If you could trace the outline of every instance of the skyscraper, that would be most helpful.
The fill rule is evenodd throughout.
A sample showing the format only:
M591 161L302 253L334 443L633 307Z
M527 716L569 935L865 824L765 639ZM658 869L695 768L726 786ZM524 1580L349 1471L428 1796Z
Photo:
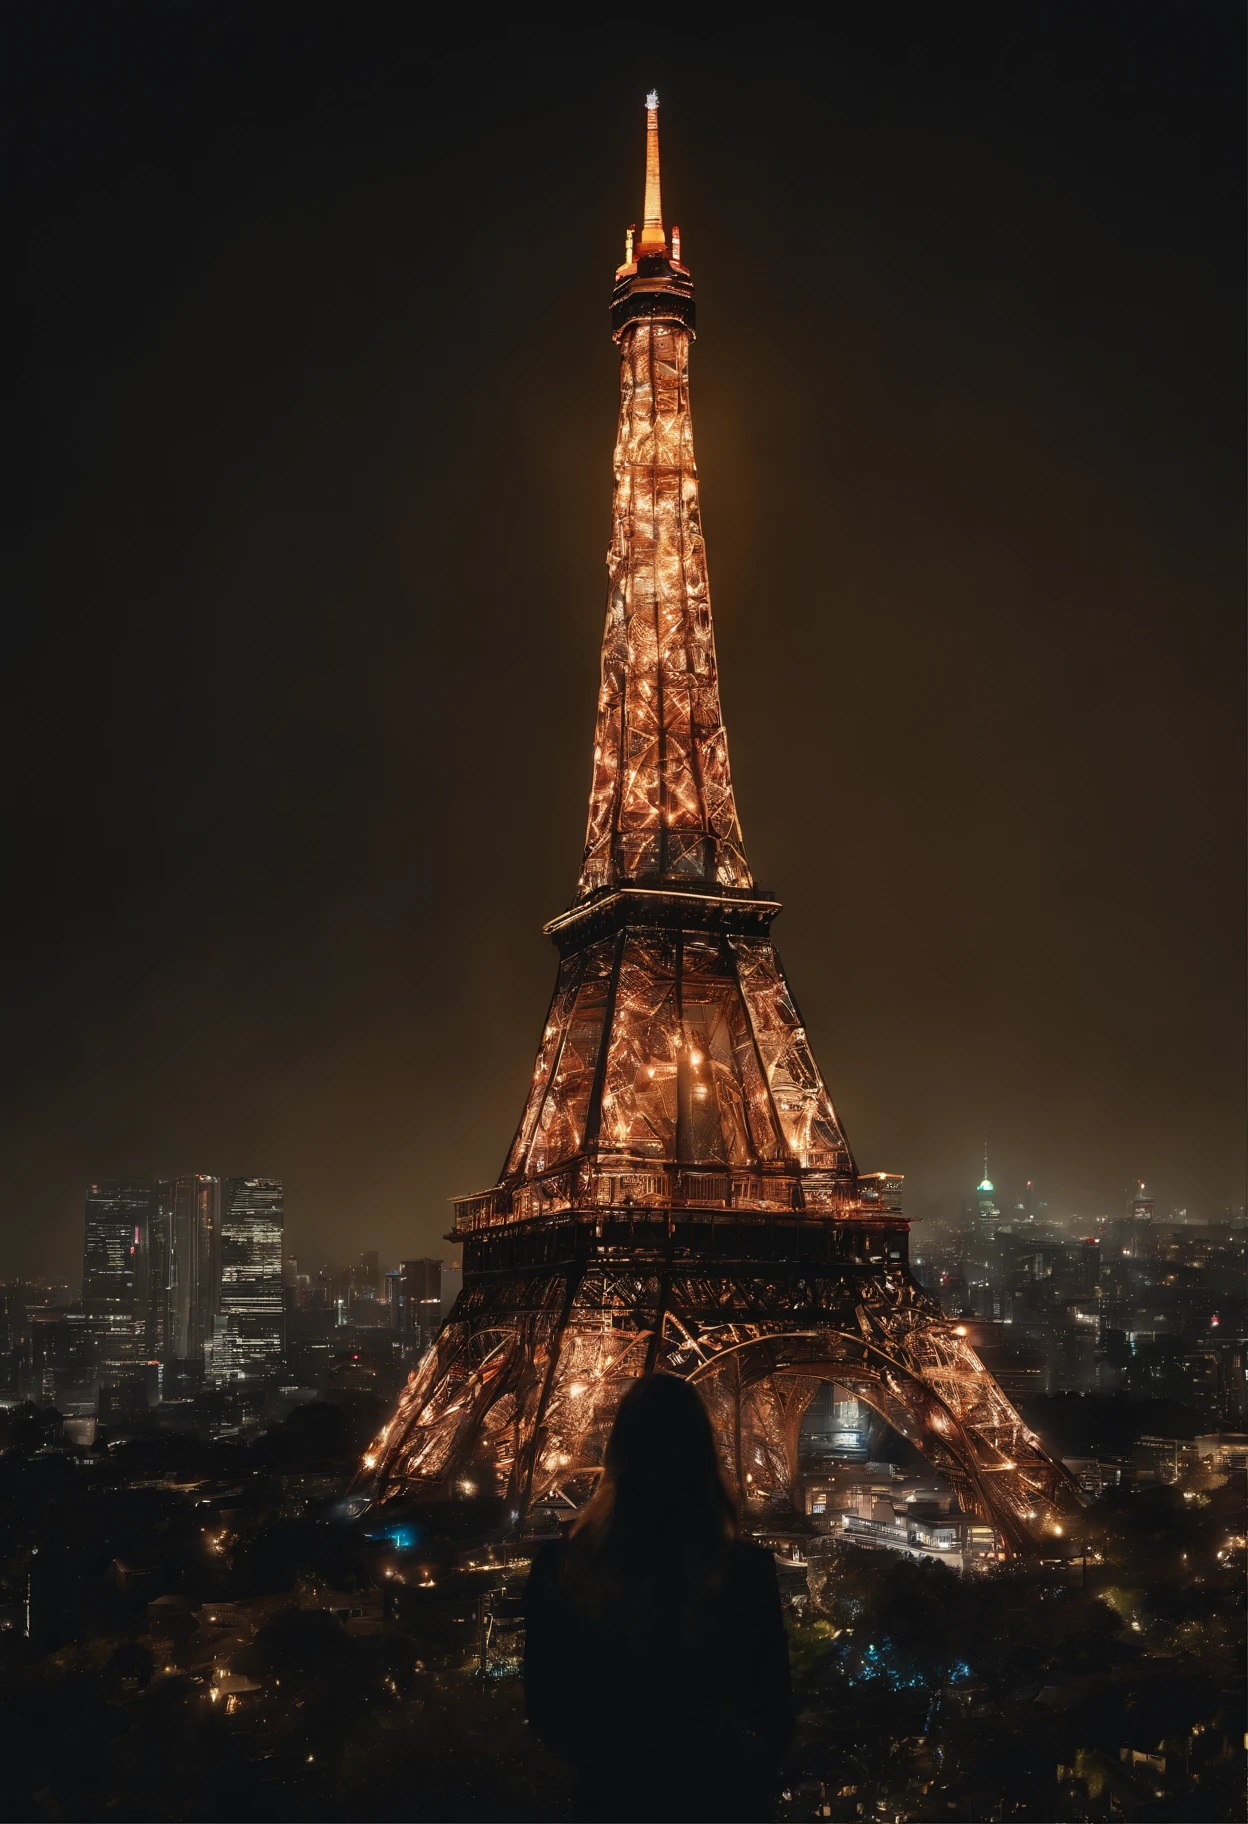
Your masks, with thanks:
M159 1226L159 1193L155 1180L135 1178L101 1181L90 1186L86 1196L82 1304L97 1342L100 1368L106 1379L143 1359L148 1349L147 1320L152 1239Z
M276 1366L284 1347L284 1308L282 1274L284 1192L281 1180L257 1178L228 1178L220 1211L219 1294L213 1333L211 1373L216 1380L262 1377Z
M18 1396L41 1405L56 1405L63 1413L94 1405L102 1375L110 1386L137 1375L131 1331L109 1311L90 1316L84 1310L71 1307L46 1305L27 1308L17 1353L16 1374Z
M196 1174L178 1177L160 1188L168 1203L169 1246L168 1351L174 1359L194 1362L203 1361L205 1348L213 1333L213 1318L218 1309L220 1270L220 1180L213 1176Z
M440 1324L442 1313L442 1263L440 1259L428 1258L401 1262L397 1281L398 1311L392 1317L392 1326L418 1346L430 1341Z
M1152 1223L1154 1216L1154 1201L1144 1182L1140 1180L1128 1199L1130 1220L1137 1223Z
M995 1186L989 1176L987 1147L985 1143L983 1175L975 1190L975 1210L972 1223L973 1261L978 1266L984 1266L995 1260L995 1244L1001 1217Z
M174 1358L173 1221L174 1190L172 1181L163 1181L158 1184L148 1231L148 1242L144 1264L144 1309L146 1350L149 1358L165 1364Z

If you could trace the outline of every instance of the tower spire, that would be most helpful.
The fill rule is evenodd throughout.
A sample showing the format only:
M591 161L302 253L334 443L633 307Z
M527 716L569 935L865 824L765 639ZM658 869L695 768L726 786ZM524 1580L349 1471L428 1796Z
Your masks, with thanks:
M609 584L587 838L577 900L610 886L664 881L713 890L752 888L734 800L720 703L689 400L688 367L695 320L692 276L666 252L659 187L656 93L647 97L647 188L643 233L616 274L611 327L621 355L621 408L616 442L613 532L608 558Z
M640 254L666 252L666 240L662 217L658 115L659 100L657 91L651 90L646 96L647 128L645 200L642 231L637 250Z

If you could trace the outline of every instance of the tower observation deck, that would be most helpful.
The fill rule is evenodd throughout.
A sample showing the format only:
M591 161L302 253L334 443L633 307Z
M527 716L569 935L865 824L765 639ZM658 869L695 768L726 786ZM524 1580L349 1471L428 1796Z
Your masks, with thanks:
M641 232L629 228L610 306L621 371L608 588L587 834L576 899L546 926L560 959L524 1111L496 1185L456 1202L453 1237L464 1249L464 1290L368 1452L354 1486L373 1500L451 1498L466 1485L520 1517L534 1505L578 1507L593 1490L618 1402L635 1376L656 1370L696 1380L717 1430L725 1472L748 1520L784 1508L795 1483L801 1416L822 1381L835 1381L874 1408L950 1478L964 1507L994 1525L1011 1553L1037 1545L1079 1498L957 1330L909 1274L899 1174L859 1171L770 936L779 902L753 882L735 804L721 707L690 409L689 356L695 333L694 287L676 229L663 227L657 95L647 97L645 204Z

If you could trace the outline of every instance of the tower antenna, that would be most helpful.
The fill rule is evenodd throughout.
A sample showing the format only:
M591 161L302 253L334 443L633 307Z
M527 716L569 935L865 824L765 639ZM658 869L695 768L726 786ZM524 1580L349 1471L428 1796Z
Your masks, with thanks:
M647 122L645 198L642 231L637 251L641 254L666 252L666 238L663 227L662 213L658 119L659 98L657 91L652 89L648 93L646 99Z

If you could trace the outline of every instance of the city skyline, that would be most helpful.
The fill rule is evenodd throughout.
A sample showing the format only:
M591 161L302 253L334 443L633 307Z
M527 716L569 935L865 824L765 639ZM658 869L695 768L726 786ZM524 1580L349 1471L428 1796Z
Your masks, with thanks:
M1237 1228L1245 1221L1242 1205L1204 1213L1183 1205L1168 1209L1158 1203L1151 1186L1138 1179L1125 1186L1116 1206L1093 1212L1055 1206L1040 1194L1043 1187L1031 1179L1012 1185L1000 1180L964 1185L949 1194L926 1220L934 1233L972 1221L977 1204L1007 1225L1032 1224L1059 1231L1087 1220L1093 1227L1111 1225L1142 1210L1160 1227ZM159 1195L179 1182L207 1181L223 1186L273 1183L282 1186L281 1180L231 1178L208 1174L184 1174L163 1180L139 1176L99 1181L87 1188L85 1218L74 1271L59 1279L53 1264L45 1262L43 1271L9 1276L31 1284L61 1285L71 1296L91 1303L87 1285L93 1259L103 1259L126 1223L118 1215L117 1236L93 1232L93 1200L101 1196L106 1210L128 1196L159 1209ZM281 1265L332 1273L371 1258L378 1263L378 1274L393 1275L403 1263L400 1252L369 1247L374 1237L366 1226L354 1228L330 1249L300 1249L282 1218ZM445 1246L437 1258L454 1266L461 1243L444 1235Z
M454 1199L448 1199L445 1214L425 1208L414 1213L394 1212L381 1221L373 1210L352 1211L343 1228L318 1235L309 1223L301 1230L298 1207L287 1211L284 1254L326 1268L351 1256L358 1243L379 1246L386 1259L396 1262L415 1253L426 1242L449 1259L457 1251L440 1222L450 1223ZM1128 1176L1115 1195L1100 1196L1088 1188L1066 1192L1040 1177L1006 1173L993 1164L994 1185L1006 1219L1023 1204L1030 1189L1037 1214L1043 1210L1043 1220L1061 1225L1085 1220L1091 1225L1118 1217L1130 1203L1141 1180ZM73 1287L81 1278L82 1240L82 1187L74 1198L74 1212L59 1247L53 1250L36 1237L0 1267L0 1279L46 1279ZM921 1239L924 1226L954 1220L977 1190L974 1155L966 1178L938 1192L918 1193L913 1205L907 1180L907 1218L919 1225L916 1232ZM1208 1224L1243 1221L1245 1205L1231 1198L1202 1206L1182 1198L1181 1187L1169 1194L1156 1191L1152 1180L1147 1181L1160 1220ZM133 1173L135 1183L170 1182L154 1174ZM283 1178L289 1207L291 1181ZM125 1180L126 1174L118 1173L115 1182Z

